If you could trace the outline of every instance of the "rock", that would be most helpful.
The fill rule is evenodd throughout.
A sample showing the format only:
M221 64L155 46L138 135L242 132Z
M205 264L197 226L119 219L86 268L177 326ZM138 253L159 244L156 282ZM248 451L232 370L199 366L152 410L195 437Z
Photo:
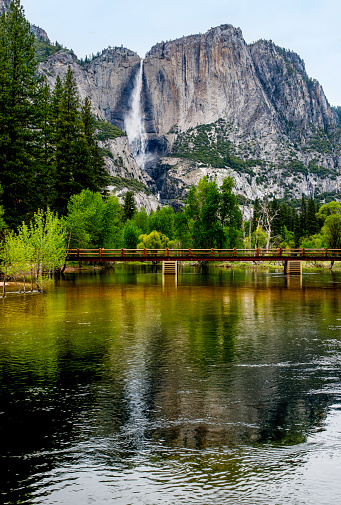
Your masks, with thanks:
M222 25L203 34L194 35L155 45L147 54L143 62L142 101L149 150L154 153L155 161L146 165L146 172L142 172L133 161L126 140L101 145L113 155L107 157L108 170L115 176L127 179L134 178L152 188L155 180L154 191L160 193L161 200L176 207L182 203L191 184L196 183L203 174L222 180L223 174L232 174L235 178L238 192L250 200L256 196L299 197L304 194L331 192L336 194L339 190L341 169L340 160L340 139L337 116L328 103L321 86L306 74L304 62L297 54L278 47L271 41L260 41L247 46L240 30L230 25ZM140 57L135 53L122 47L107 49L88 63L82 64L68 51L60 51L40 65L40 71L46 75L49 83L53 87L57 75L64 76L69 64L74 72L81 98L91 97L94 114L124 130L124 119L129 109L135 77L140 65ZM187 155L201 134L200 125L211 125L207 150L214 150L219 142L230 146L231 159L214 168L209 160L204 163L191 152L191 161L179 153L179 147L187 139ZM225 156L220 152L216 155L223 160ZM244 169L235 169L239 162Z
M128 137L123 136L112 139L108 139L104 141L99 141L99 147L102 148L106 161L107 168L110 174L111 175L121 177L128 179L134 179L147 186L155 186L154 182L149 175L138 166L131 152L129 144Z
M31 23L31 31L38 40L41 40L50 44L51 43L49 38L46 32L41 28L35 25L32 25Z

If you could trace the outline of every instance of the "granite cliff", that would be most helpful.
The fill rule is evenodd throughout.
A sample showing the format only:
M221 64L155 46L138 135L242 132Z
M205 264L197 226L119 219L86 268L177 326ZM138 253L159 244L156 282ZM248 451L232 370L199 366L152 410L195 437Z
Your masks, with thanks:
M146 134L146 148L151 156L143 169L137 166L125 141L115 141L113 157L107 159L108 169L118 177L136 179L161 196L162 202L180 206L190 185L197 182L203 175L220 179L230 173L235 177L238 191L250 200L257 196L300 197L301 193L337 197L341 186L340 129L339 118L329 104L319 83L307 76L303 60L296 53L277 47L273 42L262 40L250 45L244 41L241 30L229 25L222 25L207 32L155 45L144 58L140 94L141 116ZM107 48L90 61L80 61L72 52L65 50L58 51L40 64L40 72L46 75L49 84L53 87L57 75L64 76L69 64L75 75L81 97L90 96L96 116L124 130L125 120L132 106L132 97L141 63L140 57L128 48ZM123 165L115 163L118 158L125 159Z

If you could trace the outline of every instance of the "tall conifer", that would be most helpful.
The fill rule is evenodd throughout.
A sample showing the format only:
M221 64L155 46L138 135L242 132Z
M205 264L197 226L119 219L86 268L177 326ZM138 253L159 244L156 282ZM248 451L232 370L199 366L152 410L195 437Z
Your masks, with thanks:
M308 201L307 212L307 231L308 235L314 235L317 231L317 221L316 214L315 203L312 197L310 197Z
M40 142L39 121L37 107L40 79L36 73L37 67L34 48L34 36L30 30L30 25L25 19L23 9L20 4L20 0L13 0L7 13L1 17L0 26L0 159L1 164L0 183L4 189L3 200L6 214L6 218L11 226L15 226L19 224L22 218L32 213L35 207L34 199L35 159L37 146Z

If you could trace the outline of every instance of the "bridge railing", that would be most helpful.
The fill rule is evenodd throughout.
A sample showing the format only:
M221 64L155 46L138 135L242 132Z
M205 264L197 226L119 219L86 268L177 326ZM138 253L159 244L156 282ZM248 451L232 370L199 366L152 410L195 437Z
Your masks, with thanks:
M105 249L101 248L83 249L80 248L76 249L67 249L67 257L71 260L102 259L112 258L113 260L122 258L133 259L143 259L172 258L176 259L179 258L192 259L201 258L217 260L221 258L241 259L246 258L250 259L254 258L263 259L269 258L281 260L292 257L300 258L304 257L313 259L318 258L340 257L341 261L341 249L331 249L323 248L319 249L305 248L294 248L290 249L274 248L230 249L194 249L190 248L186 249L171 249L167 248L161 249L128 249L124 248L118 249Z

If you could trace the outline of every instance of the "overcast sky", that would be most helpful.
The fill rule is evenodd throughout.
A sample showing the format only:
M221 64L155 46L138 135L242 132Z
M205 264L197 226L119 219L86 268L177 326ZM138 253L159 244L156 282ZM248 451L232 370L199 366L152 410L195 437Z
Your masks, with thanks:
M212 27L224 24L230 24L241 28L246 42L250 43L259 39L271 39L278 45L295 51L304 59L309 76L319 80L331 105L341 105L341 0L167 0L22 0L28 20L46 30L51 40L59 42L73 50L79 58L110 46L123 46L135 51L142 57L155 43L197 33L203 33Z

